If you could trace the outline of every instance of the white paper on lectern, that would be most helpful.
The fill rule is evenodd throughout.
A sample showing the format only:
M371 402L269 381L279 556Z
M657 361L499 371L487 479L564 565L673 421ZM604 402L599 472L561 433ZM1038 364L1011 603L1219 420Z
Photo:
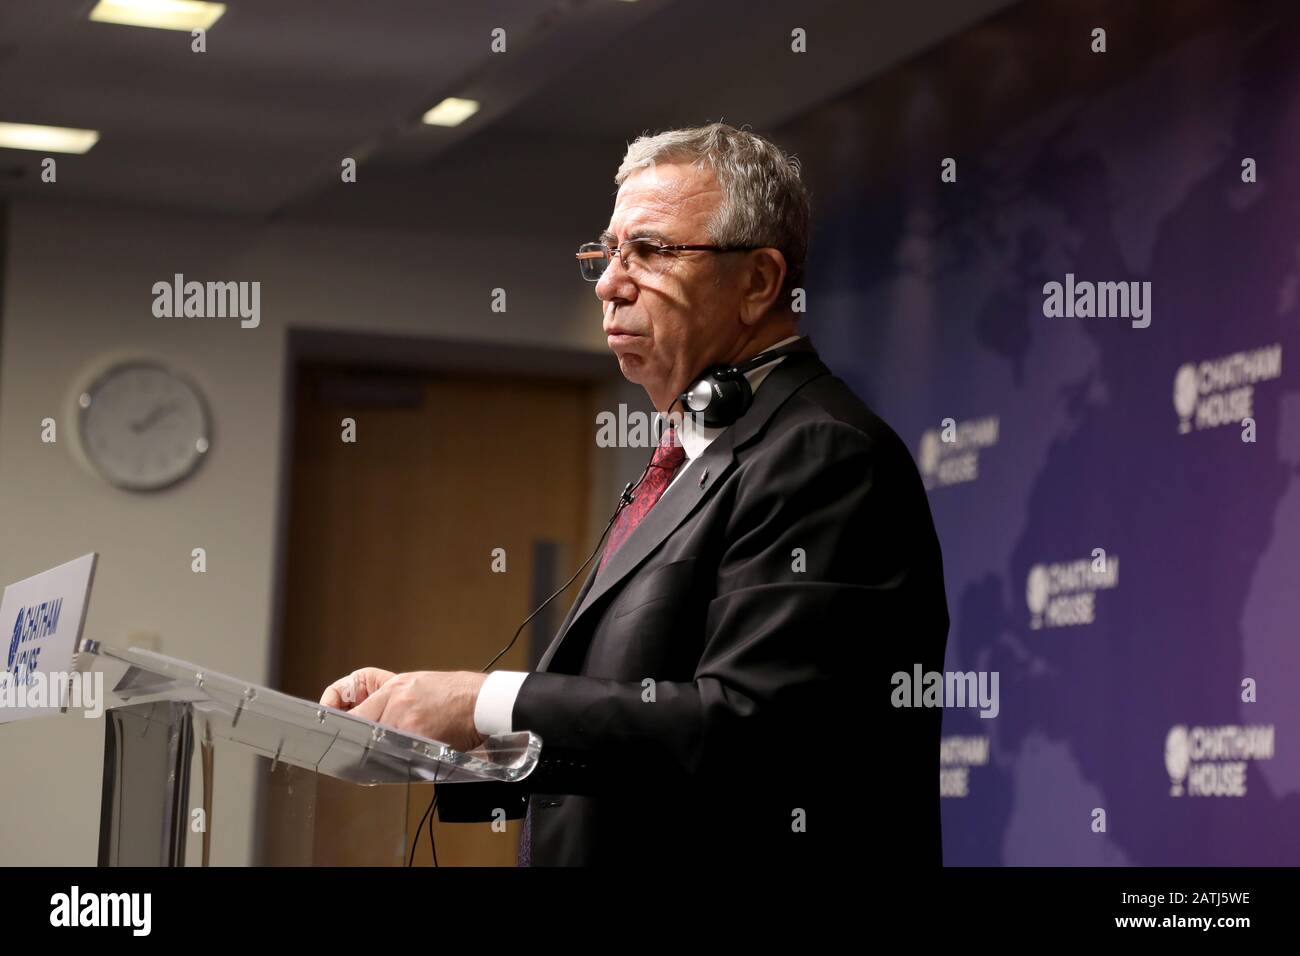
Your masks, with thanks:
M10 693L17 699L18 682L36 672L46 675L71 673L84 622L97 556L94 552L5 587L0 603L0 660L0 724L22 719L57 714L61 710L56 702L44 707L8 706ZM58 688L50 688L49 701L59 701L65 686L60 682Z

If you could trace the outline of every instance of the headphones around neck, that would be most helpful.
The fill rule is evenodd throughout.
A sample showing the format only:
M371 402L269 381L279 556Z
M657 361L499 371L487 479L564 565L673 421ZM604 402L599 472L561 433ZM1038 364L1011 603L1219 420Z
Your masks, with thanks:
M678 397L685 413L701 416L705 427L718 428L731 425L747 412L753 401L753 392L745 373L793 354L812 355L805 342L802 341L766 351L735 365L715 365L705 370L688 389Z

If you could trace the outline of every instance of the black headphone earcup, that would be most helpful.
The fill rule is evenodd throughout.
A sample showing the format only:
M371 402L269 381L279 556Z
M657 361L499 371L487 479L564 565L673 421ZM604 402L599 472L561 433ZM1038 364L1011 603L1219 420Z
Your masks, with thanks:
M715 365L701 374L687 391L678 396L685 414L699 416L707 428L722 428L733 424L749 410L753 401L753 392L745 373L787 356L811 355L802 344L796 343L767 351L735 366Z
M710 400L702 413L703 423L706 427L715 428L727 427L736 422L749 409L753 399L752 389L745 375L737 375L733 377L721 378L710 376L708 380L712 392Z

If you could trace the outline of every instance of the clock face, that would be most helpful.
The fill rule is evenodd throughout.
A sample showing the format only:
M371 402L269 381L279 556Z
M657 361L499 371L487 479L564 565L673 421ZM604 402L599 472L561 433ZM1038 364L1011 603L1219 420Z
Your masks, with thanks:
M210 448L210 422L206 405L197 388L184 377L160 364L133 361L110 368L79 396L79 428L82 447L93 466L110 483L128 490L145 491L166 487L191 474Z

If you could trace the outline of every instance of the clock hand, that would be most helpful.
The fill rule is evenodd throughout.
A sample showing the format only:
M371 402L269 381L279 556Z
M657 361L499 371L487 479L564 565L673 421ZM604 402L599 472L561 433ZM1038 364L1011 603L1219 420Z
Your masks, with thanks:
M175 408L175 403L165 403L156 407L142 419L136 422L132 422L130 426L132 431L137 434L151 427L168 414Z

